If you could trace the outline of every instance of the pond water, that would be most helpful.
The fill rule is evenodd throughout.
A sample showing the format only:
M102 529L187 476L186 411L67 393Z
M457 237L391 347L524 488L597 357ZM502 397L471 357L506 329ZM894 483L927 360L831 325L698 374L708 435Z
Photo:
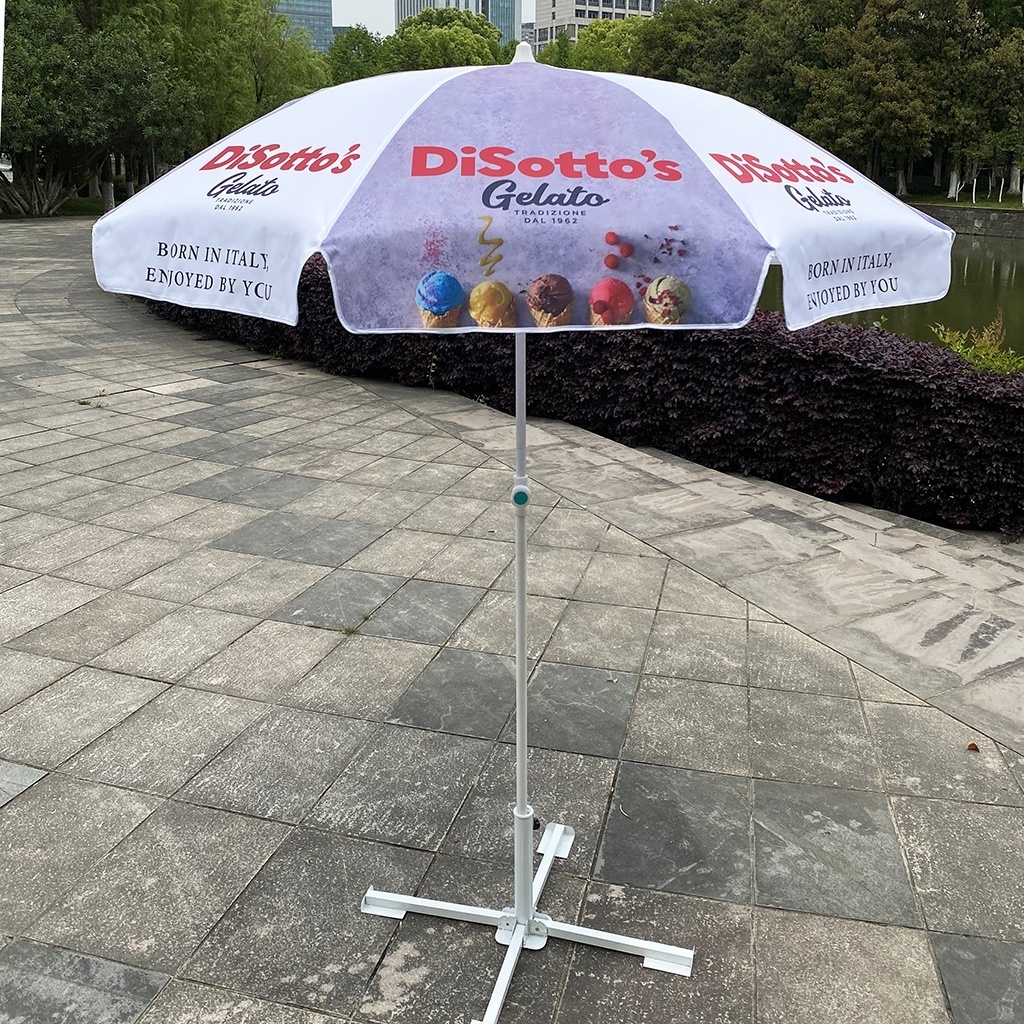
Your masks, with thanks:
M960 234L955 240L952 255L952 277L950 289L945 298L934 302L866 312L837 319L848 322L869 325L884 318L883 328L921 341L935 341L931 325L938 323L959 330L990 324L1001 308L1009 347L1024 355L1024 240ZM759 305L763 308L782 311L782 280L780 267L772 266Z

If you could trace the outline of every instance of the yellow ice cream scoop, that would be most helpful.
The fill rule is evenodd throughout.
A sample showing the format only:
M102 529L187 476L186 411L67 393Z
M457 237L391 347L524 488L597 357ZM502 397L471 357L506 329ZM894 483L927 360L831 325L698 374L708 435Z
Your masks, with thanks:
M515 296L503 283L494 281L484 281L473 289L469 297L469 313L479 326L512 328L516 326L516 307Z

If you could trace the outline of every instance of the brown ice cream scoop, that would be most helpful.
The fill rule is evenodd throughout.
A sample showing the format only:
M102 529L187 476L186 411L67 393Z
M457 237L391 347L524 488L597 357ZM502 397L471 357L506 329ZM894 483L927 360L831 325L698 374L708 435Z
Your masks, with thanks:
M574 295L571 285L563 276L555 274L546 274L537 278L529 285L526 295L526 302L537 326L563 326L571 321Z

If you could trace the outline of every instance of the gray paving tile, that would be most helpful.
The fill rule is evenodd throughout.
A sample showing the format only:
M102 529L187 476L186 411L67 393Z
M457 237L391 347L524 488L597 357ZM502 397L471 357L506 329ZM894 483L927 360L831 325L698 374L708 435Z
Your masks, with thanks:
M74 526L5 554L5 560L14 566L41 573L54 572L131 537L128 533L92 524Z
M46 775L45 772L28 766L0 759L0 807L7 803Z
M436 850L474 783L490 750L490 745L479 740L401 727L384 726L373 736L326 793L306 819L307 824L399 845Z
M507 657L447 647L442 649L391 708L387 718L390 723L489 739L497 738L513 710L515 702L515 662Z
M65 763L61 769L74 776L166 796L173 794L239 733L267 711L267 705L183 687L170 687Z
M373 493L351 508L351 515L356 521L391 527L404 523L410 516L433 499L428 492L416 492L390 487L381 490L379 485L371 483L357 485L370 488ZM412 527L423 532L430 532L430 519L423 525ZM356 485L350 477L344 481L344 485Z
M527 549L527 592L532 595L567 598L574 595L587 568L594 556L593 551L555 547L547 548L531 542ZM515 565L510 565L502 574L494 585L499 589L515 591Z
M111 588L121 587L182 555L182 546L169 541L145 537L133 537L62 568L59 574L64 578Z
M337 569L276 611L273 616L275 620L339 630L355 629L406 582L402 577Z
M77 882L75 886L31 927L31 937L150 969L175 972L288 834L287 826L170 801L158 809ZM153 863L160 863L159 885L153 885Z
M746 683L746 659L747 627L745 621L726 617L659 611L655 617L643 670L648 674L724 683Z
M68 950L54 948L22 939L0 950L0 1020L21 1024L133 1024L151 1003L168 980L165 975L126 966Z
M515 601L513 592L491 591L487 592L449 639L448 645L472 650L511 656L515 655ZM566 600L533 596L527 596L527 656L534 659L538 658L547 646L559 620L569 604Z
M49 684L75 670L78 666L74 664L15 650L7 647L0 647L0 712L5 711Z
M401 521L405 528L439 533L460 534L485 512L491 503L479 499L445 495L440 495L432 498ZM348 480L356 482L368 482L363 475L374 469L375 464L359 472L349 476ZM353 514L359 515L363 507L358 505Z
M532 540L538 545L545 547L565 547L596 551L609 532L609 526L607 522L588 512L580 510L556 508L551 510L532 536ZM509 486L506 480L506 491Z
M856 697L857 691L849 663L846 658L788 625L782 623L750 622L748 634L748 672L750 685L777 689Z
M95 660L97 666L119 672L129 672L169 681L179 680L258 623L254 618L206 609L185 607L166 616L122 643L110 649Z
M422 580L408 580L359 627L367 635L383 636L431 644L443 644L479 601L484 592L481 588L438 583Z
M276 708L239 736L198 773L178 795L182 799L206 805L286 822L299 822L337 778L356 752L374 731L370 723L290 708Z
M561 1002L559 1021L586 1021L590 1024L646 1024L651 1021L686 1021L693 1024L745 1024L752 1019L754 1000L754 971L749 910L744 907L679 895L591 883L581 924L623 935L695 949L693 972L690 978L641 968L639 957L577 944Z
M0 810L0 930L16 934L29 925L47 906L67 892L92 865L151 813L161 803L157 798L52 774L40 780Z
M850 662L859 695L862 701L875 701L924 706L925 702L904 689L864 667L855 663Z
M188 685L260 700L275 701L293 687L341 641L343 634L283 622L263 621L211 659L188 674L184 681Z
M505 542L469 537L448 538L448 543L415 574L420 578L440 582L473 586L490 587L514 557L514 546Z
M205 548L195 551L191 551L137 578L124 588L130 593L181 604L194 601L213 588L246 572L257 560L251 556L232 552Z
M689 680L644 676L639 682L623 756L631 760L701 771L747 776L750 772L750 745L748 721L748 693L746 687Z
M0 716L0 756L44 768L53 768L114 726L166 688L159 682L82 667L29 697Z
M622 750L637 683L636 674L545 662L541 662L529 681L527 701L530 742L535 746L617 759ZM503 738L511 743L515 741L515 722L513 717L506 727Z
M995 743L977 731L953 719L938 709L897 704L865 703L864 707L874 739L887 790L892 793L987 803L1024 805L1024 794Z
M400 924L372 978L360 1007L359 1018L390 1024L451 1021L482 1017L506 950L494 940L494 928L410 913ZM503 1024L554 1019L573 948L570 943L551 942L541 951L526 951L520 960L501 1014ZM436 857L419 891L423 897L499 909L509 902L510 870L505 866L453 857ZM584 890L583 880L556 872L551 877L539 904L541 911L558 920L576 922Z
M875 750L866 726L859 702L851 699L795 692L750 688L750 707L751 771L755 778L778 779L793 782L878 791L882 789L882 781Z
M155 1000L138 1024L194 1024L198 1022L217 1021L227 1024L330 1024L338 1021L337 1017L326 1017L321 1014L277 1003L273 1003L195 983L171 980Z
M576 837L568 858L560 862L562 869L579 874L587 874L593 859L612 788L615 763L609 760L566 752L530 748L528 760L529 800L542 826L551 821L568 825L574 829ZM513 807L515 800L515 750L511 745L497 744L484 766L474 787L451 827L442 846L442 853L511 864L513 857Z
M397 700L439 651L436 646L355 635L342 636L340 644L299 683L281 697L281 701L291 705L353 717L382 720Z
M756 898L758 905L882 923L919 927L924 924L907 876L898 838L884 795L765 781L754 782L755 862Z
M266 513L256 508L219 502L215 503L205 502L203 506L195 511L175 518L171 521L150 531L150 535L195 546L211 542Z
M576 600L655 609L658 605L669 559L610 553L598 551L593 556L574 595Z
M895 797L892 804L916 891L920 897L929 929L1017 942L1024 941L1024 879L1018 872L1006 871L1006 866L1024 862L1024 808L991 806L941 800Z
M985 1024L1002 1020L1011 1021L1024 1016L1024 945L956 935L932 934L931 939L943 985L952 1013L954 1024Z
M965 685L952 687L929 697L929 702L957 718L967 719L992 738L1014 748L1024 750L1024 709L1020 697L1021 660L1016 660L995 671L982 673Z
M88 661L117 644L126 640L176 608L175 604L116 591L111 591L10 641L11 647L58 659Z
M567 606L544 653L544 659L564 663L611 669L626 672L638 672L642 666L655 614L651 609L623 608L608 605L571 601Z
M73 583L47 576L39 576L0 593L0 642L10 640L100 596L105 592L102 588Z
M845 1021L851 1024L948 1024L949 1019L926 935L920 931L861 922L759 909L755 915L755 941L759 950L772 950L772 955L758 957L756 968L757 1024L819 1024L824 1019Z
M633 885L721 900L744 902L749 899L751 888L749 783L745 779L625 761L621 763L595 868L595 877L614 884Z
M385 532L383 527L355 522L331 521L327 522L308 516L298 516L287 513L274 513L220 538L214 543L215 547L299 562L335 567L351 559Z
M393 528L350 558L346 564L346 568L363 571L405 576L416 575L439 552L454 541L451 535Z
M230 908L183 971L185 977L249 993L265 999L344 1014L355 1011L384 946L395 927L395 921L359 912L361 898L369 886L392 892L414 892L429 864L429 854L376 843L369 843L327 833L298 829L288 838Z
M224 582L194 599L194 603L230 612L263 617L267 616L326 576L331 569L324 566L306 565L273 558L261 558L253 563L240 574Z

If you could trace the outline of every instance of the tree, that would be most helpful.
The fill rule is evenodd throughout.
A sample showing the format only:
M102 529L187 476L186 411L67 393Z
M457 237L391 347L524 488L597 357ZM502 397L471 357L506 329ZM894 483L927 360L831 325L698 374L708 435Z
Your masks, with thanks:
M380 36L371 32L362 25L356 25L334 38L328 54L331 79L334 85L356 80L380 73L381 68L382 40Z
M501 57L500 30L483 16L452 8L436 9L428 8L401 23L394 35L383 40L380 57L380 71L393 72L434 68L496 64Z
M632 73L637 53L641 45L643 19L629 18L624 20L597 20L583 28L580 32L576 44L568 51L572 67L583 70Z
M87 34L69 6L52 4L46 0L8 0L5 40L5 86L3 97L4 150L11 156L13 183L0 176L0 204L16 212L38 216L52 213L78 190L84 179L83 170L103 147L106 126L93 98L101 92L104 84L96 69L95 54Z
M557 34L555 40L548 44L537 56L537 62L556 67L568 68L573 66L573 45L564 29L560 29Z

